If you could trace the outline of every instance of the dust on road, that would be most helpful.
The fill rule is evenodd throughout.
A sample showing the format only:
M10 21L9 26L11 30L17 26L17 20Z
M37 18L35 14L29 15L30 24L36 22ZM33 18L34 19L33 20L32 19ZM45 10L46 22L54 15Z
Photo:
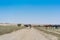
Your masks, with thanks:
M30 30L29 28L21 29L21 30L16 31L9 34L2 35L0 36L0 40L57 40L57 37L54 36L48 36L47 38L46 35L43 35L44 34L43 32L39 31L37 29L31 28ZM52 38L49 38L49 37L52 37ZM52 39L52 38L54 38Z

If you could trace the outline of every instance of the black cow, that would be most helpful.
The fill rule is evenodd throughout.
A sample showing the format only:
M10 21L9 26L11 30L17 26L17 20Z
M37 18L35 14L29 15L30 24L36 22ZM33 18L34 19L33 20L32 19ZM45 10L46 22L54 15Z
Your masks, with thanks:
M54 29L58 29L60 26L60 25L53 25L51 26L56 28Z
M28 27L28 25L23 25L26 27Z
M27 27L30 27L31 29L31 24L28 24L23 26Z

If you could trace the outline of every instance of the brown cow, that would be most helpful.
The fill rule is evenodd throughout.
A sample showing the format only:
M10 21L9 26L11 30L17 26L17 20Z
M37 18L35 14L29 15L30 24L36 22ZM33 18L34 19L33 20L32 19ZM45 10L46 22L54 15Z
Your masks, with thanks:
M46 27L47 30L49 28L52 29L52 25L45 25L43 26Z

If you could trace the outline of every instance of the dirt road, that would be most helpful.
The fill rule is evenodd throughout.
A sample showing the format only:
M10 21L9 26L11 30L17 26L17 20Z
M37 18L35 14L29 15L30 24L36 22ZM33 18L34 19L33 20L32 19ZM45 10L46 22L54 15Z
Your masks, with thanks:
M56 37L52 35L48 36L47 34L37 30L33 28L29 29L30 28L26 28L24 29L23 29L13 32L9 34L2 35L0 36L0 40L57 40L57 37Z

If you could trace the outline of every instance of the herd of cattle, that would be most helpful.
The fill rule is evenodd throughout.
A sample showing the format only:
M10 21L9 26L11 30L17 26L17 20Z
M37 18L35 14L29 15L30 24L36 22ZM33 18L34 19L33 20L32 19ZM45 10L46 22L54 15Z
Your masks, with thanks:
M57 29L60 28L60 25L49 25L51 24L47 25L34 25L28 24L24 24L25 27L31 27L29 28L34 27L44 27L49 28L53 28ZM23 24L18 24L18 26L21 26Z
M44 27L49 28L47 27L52 28L58 29L59 27L60 29L60 25L44 25Z

